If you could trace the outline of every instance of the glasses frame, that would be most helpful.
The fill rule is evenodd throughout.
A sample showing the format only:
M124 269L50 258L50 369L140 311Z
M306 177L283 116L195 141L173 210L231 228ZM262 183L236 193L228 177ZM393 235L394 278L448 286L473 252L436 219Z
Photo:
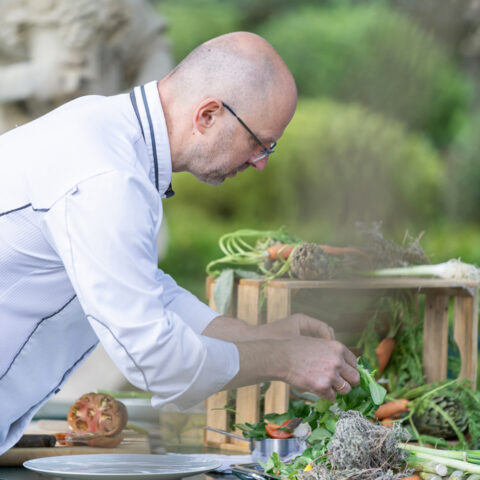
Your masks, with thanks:
M265 158L275 152L274 148L278 142L275 141L271 143L270 147L267 147L254 133L238 115L234 112L232 108L228 106L225 102L222 101L222 105L232 114L247 131L253 138L257 144L261 146L264 152L259 156L253 159L252 162L255 163Z

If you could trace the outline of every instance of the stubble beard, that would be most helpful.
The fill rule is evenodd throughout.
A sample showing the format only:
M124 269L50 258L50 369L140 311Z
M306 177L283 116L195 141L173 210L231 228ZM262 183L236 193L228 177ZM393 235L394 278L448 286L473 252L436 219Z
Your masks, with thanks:
M200 181L213 186L217 186L223 183L229 174L236 170L230 170L226 171L225 168L218 168L209 169L208 167L213 162L227 164L227 158L231 152L231 148L233 135L233 127L231 131L226 131L222 136L221 141L210 150L202 148L198 145L194 146L190 155L193 160L192 174Z

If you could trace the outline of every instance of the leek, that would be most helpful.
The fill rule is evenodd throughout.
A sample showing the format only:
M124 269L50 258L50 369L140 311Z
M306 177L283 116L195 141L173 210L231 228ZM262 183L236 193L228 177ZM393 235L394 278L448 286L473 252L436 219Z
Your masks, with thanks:
M475 265L462 262L457 259L452 259L446 262L438 264L417 265L405 267L389 268L375 270L369 273L374 276L420 276L435 277L443 279L458 280L469 280L480 281L480 269Z
M422 463L428 465L429 465L433 462L437 464L442 464L453 469L473 474L480 474L480 451L466 451L460 452L456 451L442 450L423 447L400 443L397 447L409 451L412 455L407 461L409 464L411 460L413 467Z

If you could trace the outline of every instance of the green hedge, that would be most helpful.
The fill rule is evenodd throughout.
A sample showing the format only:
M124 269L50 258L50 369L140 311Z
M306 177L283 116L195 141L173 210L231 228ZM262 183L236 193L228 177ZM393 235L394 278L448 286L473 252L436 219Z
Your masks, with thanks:
M221 186L213 187L200 183L188 174L176 174L174 180L178 198L175 202L198 205L219 219L234 219L239 222L260 224L321 219L337 228L357 220L365 221L382 219L388 224L394 225L404 222L419 225L438 212L440 190L443 180L443 166L440 158L426 140L419 136L407 133L399 123L357 105L346 105L324 100L302 100L292 121L264 171L249 169L234 179L229 179Z
M357 105L345 105L325 100L304 100L300 102L296 113L264 171L249 170L217 187L202 184L189 174L174 174L173 185L177 195L164 203L172 238L171 254L178 260L173 261L168 257L169 267L181 271L185 264L190 278L197 270L201 275L207 262L220 254L216 246L219 235L236 228L275 228L283 225L306 240L329 241L351 231L355 221L383 220L387 232L404 231L407 227L414 233L424 228L427 221L437 215L440 203L440 194L444 180L442 163L435 151L424 138L406 132L400 124Z
M449 160L448 173L449 181L445 190L445 203L446 211L451 219L457 222L480 222L480 138L479 134L480 124L480 114L470 116L449 150L448 155Z
M427 227L426 231L421 243L425 251L432 255L431 260L434 263L439 263L454 258L459 258L465 262L475 264L480 266L480 226L477 224L460 224L443 220Z
M185 57L189 52L202 43L209 39L222 34L234 31L241 30L242 20L242 14L240 8L235 2L215 0L163 0L155 2L157 9L166 17L169 27L167 32L172 45L174 58L177 63Z
M435 142L442 145L448 143L455 133L469 98L470 90L467 82L460 74L436 41L408 18L381 5L373 4L335 8L303 8L272 19L259 27L258 32L271 42L283 57L295 76L300 94L311 96L331 96L343 101L356 101L401 120L414 129L426 131Z

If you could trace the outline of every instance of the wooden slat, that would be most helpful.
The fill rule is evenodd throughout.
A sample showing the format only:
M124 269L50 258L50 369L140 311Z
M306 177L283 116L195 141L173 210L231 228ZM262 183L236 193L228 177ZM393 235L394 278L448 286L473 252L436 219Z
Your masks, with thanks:
M206 425L223 430L228 430L228 412L222 408L227 404L228 398L228 391L223 391L213 395L206 399L205 403L206 417ZM228 437L209 430L204 430L204 442L208 445L221 445L228 442ZM217 408L221 410L213 410Z
M423 363L426 382L430 383L439 380L445 380L447 373L448 341L448 314L449 296L437 295L428 294L425 300L424 327Z
M474 297L456 297L454 300L454 338L459 348L462 364L459 376L470 380L474 389L476 388L477 372L478 329L478 290Z
M291 292L287 289L283 289L267 287L267 323L286 317L291 314ZM286 383L278 381L273 381L267 391L265 397L265 413L282 413L288 410L289 392L289 387Z
M260 412L259 408L260 402L260 385L253 385L244 387L238 388L236 394L236 423L245 423L243 422L255 423L259 421L260 417ZM261 316L259 311L260 289L262 284L258 284L248 285L240 284L238 288L238 294L237 317L252 325L259 325L261 322ZM232 438L231 443L238 445L245 445L245 442ZM242 433L238 430L237 433Z
M459 346L462 359L462 369L460 374L475 383L477 367L477 347L478 283L473 281L458 281L408 277L410 278L370 278L347 281L302 281L287 279L277 279L270 282L267 291L267 321L271 322L289 315L296 310L319 317L317 310L327 315L324 305L316 310L313 307L324 302L321 298L326 298L343 307L337 312L340 319L336 328L343 326L345 318L356 324L365 324L361 314L356 319L347 308L354 301L362 297L389 295L396 290L412 290L415 314L418 318L418 293L425 295L424 343L423 362L427 382L446 378L448 347L448 314L449 296L454 296L454 336ZM254 324L262 322L258 312L259 293L264 283L264 279L242 279L239 283L242 288L238 293L238 317ZM260 411L259 386L253 386L237 390L237 411L240 406L241 418L237 417L236 421L257 421ZM273 382L265 396L265 413L283 413L288 407L289 387L281 382ZM206 432L206 436L211 435L218 435L213 444L225 449L248 451L248 444L243 442L235 444L232 440L212 432ZM227 430L228 414L223 409L215 412L221 419L212 419L207 410L207 424ZM207 406L223 407L227 401L227 392L221 392L207 400ZM210 305L215 308L213 300L213 279L207 279L207 288ZM303 300L305 295L314 299L312 312L307 312ZM341 300L342 296L351 300L348 304ZM359 328L348 327L348 332L351 333ZM369 311L368 304L360 311ZM299 309L295 306L299 303L303 306Z
M223 430L228 430L228 412L222 408L224 408L228 401L228 391L221 391L207 398L205 402L206 416L206 425ZM212 431L206 430L204 432L204 443L213 446L220 446L229 441L228 437ZM210 277L208 277L206 281L206 293L209 305L212 309L216 310L216 306L214 301L213 290L215 279Z
M405 278L398 278L386 277L384 278L371 278L348 280L314 281L309 281L278 279L272 280L269 284L269 286L280 288L297 289L311 288L326 289L352 290L357 289L410 289L422 292L427 289L447 289L448 294L473 296L476 289L478 289L478 282L467 280L449 280L411 277Z

